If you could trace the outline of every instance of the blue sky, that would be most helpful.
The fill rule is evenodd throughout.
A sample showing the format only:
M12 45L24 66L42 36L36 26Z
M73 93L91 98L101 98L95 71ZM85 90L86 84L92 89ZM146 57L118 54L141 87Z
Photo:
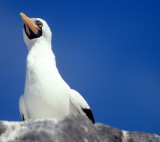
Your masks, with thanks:
M20 95L23 94L25 79L25 65L27 53L27 48L23 40L22 33L22 29L23 23L19 14L20 12L24 12L28 17L37 17L46 20L51 29L53 34L52 43L54 52L56 56L57 64L59 71L66 82L74 89L80 92L90 105L94 114L96 121L118 128L131 131L141 131L160 134L160 55L160 11L159 7L160 1L137 0L125 1L112 0L114 1L98 0L55 0L51 1L45 0L34 1L30 0L26 1L9 1L5 0L0 2L0 58L0 120L21 121L19 112L18 103Z

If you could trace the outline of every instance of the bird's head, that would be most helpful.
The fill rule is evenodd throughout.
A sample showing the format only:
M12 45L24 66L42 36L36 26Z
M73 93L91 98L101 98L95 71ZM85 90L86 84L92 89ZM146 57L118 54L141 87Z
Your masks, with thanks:
M51 40L52 34L49 27L45 21L39 18L31 18L27 17L24 13L20 13L21 16L24 23L23 30L23 37L25 42L29 49L30 48L34 45L34 44L39 42L42 41L46 42L51 43Z

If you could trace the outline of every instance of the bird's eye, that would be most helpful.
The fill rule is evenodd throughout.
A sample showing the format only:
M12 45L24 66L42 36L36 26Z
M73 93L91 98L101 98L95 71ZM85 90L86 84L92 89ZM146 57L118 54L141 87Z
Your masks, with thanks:
M42 27L42 23L41 22L38 26L41 28Z
M37 20L36 19L35 24L41 29L43 25L43 23L41 21Z

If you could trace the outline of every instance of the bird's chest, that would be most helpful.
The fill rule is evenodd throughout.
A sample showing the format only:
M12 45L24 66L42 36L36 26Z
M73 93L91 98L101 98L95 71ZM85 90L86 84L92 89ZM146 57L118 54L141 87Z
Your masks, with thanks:
M54 71L50 69L46 70L46 68L37 67L35 68L27 71L25 89L25 94L24 94L26 102L27 107L32 118L54 117L59 118L64 117L68 113L69 109L69 89L67 85L61 80L58 75L56 75Z

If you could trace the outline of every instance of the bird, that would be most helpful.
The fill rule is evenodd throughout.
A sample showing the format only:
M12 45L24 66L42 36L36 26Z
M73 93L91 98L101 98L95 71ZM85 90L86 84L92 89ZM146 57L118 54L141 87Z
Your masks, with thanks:
M24 90L24 94L20 96L19 103L19 108L21 116L23 121L31 119L50 118L55 118L58 120L60 120L67 116L71 114L80 114L87 117L94 123L95 123L94 117L90 107L83 97L75 90L70 88L70 87L64 80L61 76L57 68L56 64L55 55L52 50L51 39L52 41L52 33L46 21L40 18L31 18L27 17L24 13L20 13L22 19L24 23L23 28L23 38L28 48L28 54L26 60L26 77Z

